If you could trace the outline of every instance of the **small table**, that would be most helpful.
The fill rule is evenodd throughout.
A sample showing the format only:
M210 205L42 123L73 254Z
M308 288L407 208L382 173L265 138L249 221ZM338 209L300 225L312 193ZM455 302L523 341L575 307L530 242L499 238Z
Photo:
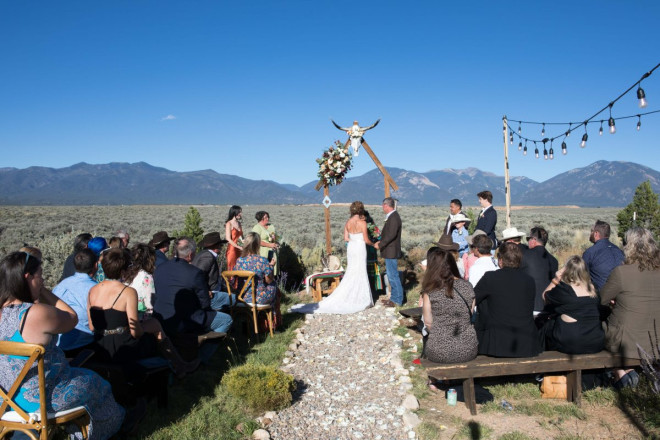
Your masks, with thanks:
M314 301L317 302L321 301L324 294L327 295L331 294L338 286L343 276L344 272L329 272L327 273L318 274L311 276L310 281L309 281L312 286L312 293ZM325 289L322 288L322 283L325 281L329 281L330 285Z

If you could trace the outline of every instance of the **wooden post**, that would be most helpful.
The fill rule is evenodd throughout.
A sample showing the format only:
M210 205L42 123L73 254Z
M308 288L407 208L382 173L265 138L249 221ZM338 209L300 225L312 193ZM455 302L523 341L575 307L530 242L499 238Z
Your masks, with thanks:
M382 164L373 152L368 144L364 138L362 138L361 142L364 149L370 156L383 175L384 177L385 197L390 197L390 185L394 190L398 190L398 186Z
M326 256L330 256L332 254L331 241L330 213L329 206L327 207L324 206L325 222L325 227L326 249ZM326 183L324 186L324 198L329 196L329 188Z
M510 213L511 209L510 186L509 170L508 153L508 142L507 138L508 130L508 123L506 115L503 118L503 131L504 153L505 179L505 191L506 213L506 222L507 228L511 228Z

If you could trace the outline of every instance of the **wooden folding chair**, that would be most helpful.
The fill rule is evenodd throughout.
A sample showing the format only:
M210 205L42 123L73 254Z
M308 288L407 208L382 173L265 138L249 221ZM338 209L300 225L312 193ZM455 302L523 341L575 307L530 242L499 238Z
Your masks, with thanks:
M273 336L273 306L268 304L257 304L256 299L256 294L255 273L251 271L234 270L232 271L223 271L222 276L226 283L229 293L232 294L232 282L230 282L232 278L238 280L235 290L237 301L232 306L232 316L235 310L251 314L254 326L255 335L259 333L258 324L258 317L259 313L265 313L267 317L269 327L270 335ZM246 302L244 298L246 293L252 291L252 302Z
M34 440L38 440L32 431L37 431L39 439L46 440L53 434L54 429L59 425L74 423L78 426L84 438L88 438L88 426L90 422L89 416L85 408L81 406L67 410L54 413L47 412L45 371L44 360L45 349L42 345L5 341L0 341L0 355L26 357L26 363L16 378L10 389L6 391L0 390L0 398L2 402L0 406L0 439L4 438L9 432L20 431L24 433ZM25 412L15 401L16 395L29 371L36 361L39 387L39 410L31 413Z

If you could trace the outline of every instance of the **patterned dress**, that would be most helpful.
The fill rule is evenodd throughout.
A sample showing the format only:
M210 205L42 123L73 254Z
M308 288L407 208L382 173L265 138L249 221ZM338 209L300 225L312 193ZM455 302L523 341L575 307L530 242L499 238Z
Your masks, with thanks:
M125 413L124 409L115 402L110 385L95 373L87 369L70 367L62 350L56 346L57 338L53 337L47 345L44 360L46 375L46 392L49 397L47 410L56 412L84 405L90 416L89 439L107 439L118 431L123 421ZM4 307L0 319L0 340L6 341L25 342L19 330L21 319L33 304L27 303ZM18 393L16 401L25 411L32 412L39 410L39 392L36 362L32 367ZM0 386L5 391L10 388L26 361L25 357L0 356ZM72 424L70 434L76 438L82 438L81 433Z
M236 265L235 270L243 270L255 272L255 278L257 286L257 295L256 300L257 304L274 304L276 297L276 292L277 288L275 284L266 284L265 277L269 275L273 276L273 269L269 264L267 259L259 255L253 254L238 259ZM249 304L252 300L253 287L251 286L246 294L244 298Z
M453 299L447 297L444 290L430 292L430 297L433 320L426 347L426 357L433 362L442 363L453 363L469 361L477 356L478 344L477 336L474 328L470 321L470 312L467 304L471 305L475 295L470 283L458 278L454 283Z

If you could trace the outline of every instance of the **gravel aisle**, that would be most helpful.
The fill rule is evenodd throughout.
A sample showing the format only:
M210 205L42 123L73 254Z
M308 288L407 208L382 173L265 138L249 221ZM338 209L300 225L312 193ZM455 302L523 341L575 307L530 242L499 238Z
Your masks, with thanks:
M410 396L406 397L412 388L408 370L404 369L400 357L402 338L394 335L391 330L399 324L393 308L385 308L379 304L374 307L358 313L349 315L307 315L306 323L299 329L297 339L289 348L282 368L295 376L298 386L293 405L277 414L267 429L273 439L407 439L416 438L413 428L418 422L417 416L409 410L415 408L416 400Z

